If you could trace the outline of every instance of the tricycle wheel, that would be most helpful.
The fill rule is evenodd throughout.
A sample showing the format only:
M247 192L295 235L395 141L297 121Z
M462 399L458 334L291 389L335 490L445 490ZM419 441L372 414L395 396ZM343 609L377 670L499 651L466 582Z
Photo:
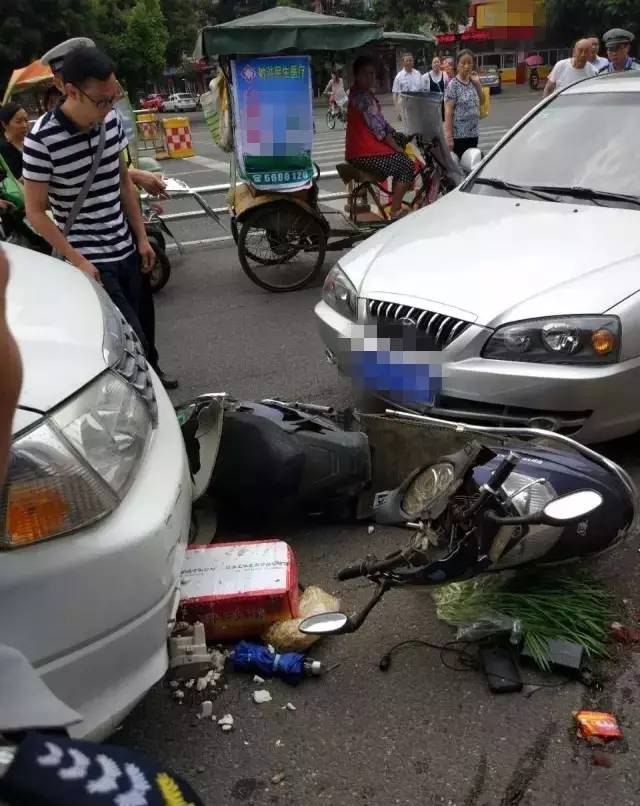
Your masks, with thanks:
M279 201L255 208L247 213L240 230L238 244L238 253L241 265L248 277L261 288L274 292L297 291L312 282L323 265L327 241L326 229L321 219L297 204L287 201Z
M165 287L169 280L171 275L171 266L170 261L163 248L158 244L151 240L156 256L156 262L149 276L149 280L152 292L156 293Z

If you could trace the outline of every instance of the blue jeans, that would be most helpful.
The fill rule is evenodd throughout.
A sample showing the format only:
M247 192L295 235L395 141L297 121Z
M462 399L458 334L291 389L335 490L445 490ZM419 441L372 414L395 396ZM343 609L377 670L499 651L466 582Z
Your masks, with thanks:
M138 252L133 253L120 261L106 262L92 262L100 272L100 277L105 290L139 337L145 351L147 350L147 341L139 319L142 282Z

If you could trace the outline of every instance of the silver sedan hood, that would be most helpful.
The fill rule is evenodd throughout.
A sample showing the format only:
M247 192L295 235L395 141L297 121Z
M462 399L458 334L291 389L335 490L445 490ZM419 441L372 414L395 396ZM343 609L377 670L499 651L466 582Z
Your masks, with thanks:
M454 191L431 207L410 215L372 237L339 261L362 297L395 301L451 315L489 327L531 317L605 312L640 288L640 211L578 204L523 200Z

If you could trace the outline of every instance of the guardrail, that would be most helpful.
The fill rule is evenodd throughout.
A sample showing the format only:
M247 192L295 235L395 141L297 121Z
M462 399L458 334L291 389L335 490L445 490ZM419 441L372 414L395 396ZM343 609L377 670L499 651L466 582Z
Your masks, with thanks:
M198 197L226 193L230 190L231 184L216 184L192 188L183 191L179 190L171 192L168 201L188 198L192 198L200 205L200 209L169 213L163 213L162 218L166 223L177 222L211 216L207 209L208 205L199 200ZM319 193L319 202L326 202L347 199L350 194L345 191L333 193ZM224 240L231 235L215 238L183 243L183 246L194 245L200 246ZM319 181L339 178L339 173L335 170L320 173ZM210 208L210 210L217 215L229 214L229 206Z

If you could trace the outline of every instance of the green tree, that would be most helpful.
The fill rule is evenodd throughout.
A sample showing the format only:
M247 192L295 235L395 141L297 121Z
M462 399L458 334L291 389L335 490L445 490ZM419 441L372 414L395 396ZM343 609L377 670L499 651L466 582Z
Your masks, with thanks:
M635 0L546 0L547 14L547 25L550 39L555 44L567 45L581 37L592 32L600 35L610 28L619 27L630 30L640 35L640 4Z
M207 24L212 13L212 4L206 0L161 0L161 6L169 36L166 53L166 60L168 65L175 67L182 63L184 56L190 57L193 52L198 31Z
M21 0L17 3L5 3L6 8L0 16L0 87L4 87L13 69L25 66L41 56L47 50L68 37L87 34L87 24L89 0Z
M382 23L386 31L398 31L410 33L419 33L422 26L426 24L433 30L442 31L450 30L460 23L465 22L468 17L468 0L375 0L373 7L373 15L376 20Z
M136 90L151 81L160 78L166 65L166 57L169 35L159 0L91 0L91 24L94 38L116 63L118 75L126 85L131 97L135 95Z

